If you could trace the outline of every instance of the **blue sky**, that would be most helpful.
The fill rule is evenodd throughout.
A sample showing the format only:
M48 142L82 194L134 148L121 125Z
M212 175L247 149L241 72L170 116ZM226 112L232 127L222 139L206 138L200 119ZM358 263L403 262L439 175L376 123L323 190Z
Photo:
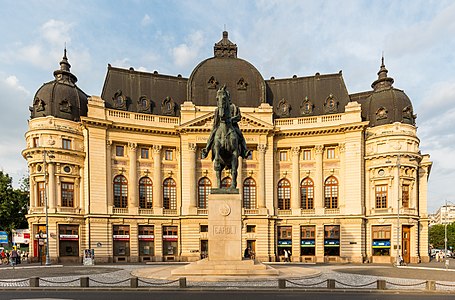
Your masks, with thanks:
M2 15L0 22L0 86L1 96L0 125L2 129L0 144L0 167L17 181L26 171L26 164L20 154L25 145L24 137L29 117L28 108L37 89L45 82L53 80L52 72L57 69L66 42L72 72L79 78L78 86L89 95L100 95L108 64L115 66L160 73L188 77L195 66L202 60L213 55L213 44L221 39L221 34L225 27L230 39L239 46L239 56L255 65L266 79L272 77L308 76L317 73L335 73L342 70L349 93L369 90L371 84L377 77L382 51L391 77L395 79L394 86L404 90L411 99L416 113L422 152L430 154L434 164L430 178L428 211L433 212L446 200L455 202L455 198L448 188L455 178L455 78L455 3L451 1L287 1L238 1L234 0L202 1L40 1L0 0Z

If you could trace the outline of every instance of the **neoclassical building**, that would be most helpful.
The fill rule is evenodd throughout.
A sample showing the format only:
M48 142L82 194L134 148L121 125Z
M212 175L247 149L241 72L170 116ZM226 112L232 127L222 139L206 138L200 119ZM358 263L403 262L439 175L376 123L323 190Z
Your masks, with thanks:
M233 102L241 109L242 119L239 124L252 155L239 163L238 187L242 198L242 248L250 247L260 261L280 261L286 248L292 253L291 261L314 262L392 262L399 252L408 263L428 262L427 182L432 164L428 155L420 152L412 103L404 92L394 87L383 60L371 90L349 95L341 73L308 76L265 80L253 65L237 56L237 46L228 39L228 32L223 32L222 38L214 47L214 55L198 64L188 78L119 68L109 65L101 96L88 96L76 85L77 77L71 73L66 51L53 80L40 87L33 100L23 156L27 161L30 173L30 209L27 217L32 234L31 251L36 261L48 248L52 261L80 261L85 249L94 249L97 262L176 261L195 261L207 256L209 192L215 185L215 176L210 158L201 159L201 150L205 145L212 127L216 91L223 85L227 86ZM48 205L49 246L46 243L46 201ZM230 186L230 174L226 171L222 185Z

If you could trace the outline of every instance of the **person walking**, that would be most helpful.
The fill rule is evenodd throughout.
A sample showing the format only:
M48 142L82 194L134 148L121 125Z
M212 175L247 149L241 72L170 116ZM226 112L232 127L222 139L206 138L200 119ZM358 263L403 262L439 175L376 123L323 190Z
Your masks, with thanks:
M289 262L289 254L287 250L285 248L284 251L284 260L285 262Z

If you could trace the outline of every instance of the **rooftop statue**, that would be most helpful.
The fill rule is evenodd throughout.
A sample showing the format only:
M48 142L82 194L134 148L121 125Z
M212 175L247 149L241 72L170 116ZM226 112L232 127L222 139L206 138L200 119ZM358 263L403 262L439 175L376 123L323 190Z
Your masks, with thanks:
M231 188L237 189L237 179L238 157L240 156L244 158L248 157L251 153L247 148L245 140L239 128L238 123L241 119L240 109L236 105L232 103L229 93L225 85L217 91L217 107L214 113L214 121L212 130L209 138L206 147L202 149L202 158L207 157L208 153L212 150L212 159L216 173L218 188L221 188L221 174L223 169L231 170L232 178Z

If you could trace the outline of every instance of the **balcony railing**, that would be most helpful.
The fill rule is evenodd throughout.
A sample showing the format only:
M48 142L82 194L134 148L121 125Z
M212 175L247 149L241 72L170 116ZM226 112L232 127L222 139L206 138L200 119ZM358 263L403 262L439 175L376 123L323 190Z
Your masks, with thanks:
M292 215L292 210L289 209L285 210L278 209L277 211L277 215L280 216L288 216Z
M244 209L244 215L257 215L259 214L259 210L257 209Z
M116 214L128 214L128 208L120 208L114 207L113 209L113 213Z
M206 209L198 208L197 211L197 215L208 215L208 209Z
M338 208L325 208L325 209L324 213L327 214L338 214L340 213L340 209Z
M154 212L153 208L146 209L142 208L140 208L139 211L139 215L153 215L154 213Z
M310 215L315 214L315 210L314 208L312 209L301 209L301 215Z
M164 209L163 211L163 215L177 215L177 210L175 209Z

